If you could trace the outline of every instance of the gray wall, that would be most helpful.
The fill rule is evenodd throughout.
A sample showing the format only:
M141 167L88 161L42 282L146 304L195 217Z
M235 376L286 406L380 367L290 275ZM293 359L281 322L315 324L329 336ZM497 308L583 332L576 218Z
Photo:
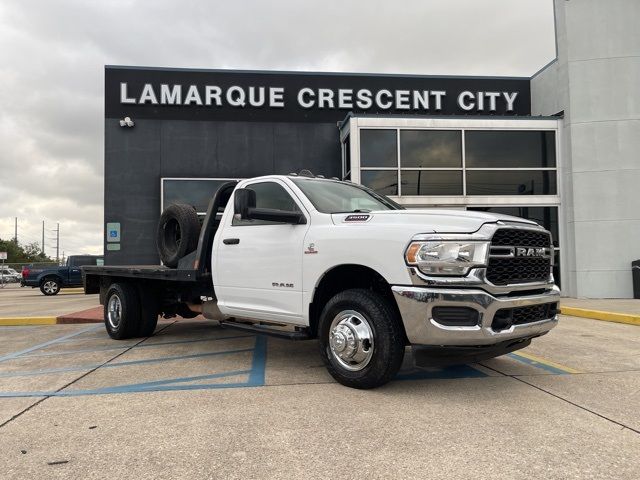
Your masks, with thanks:
M632 296L630 261L640 258L640 154L640 27L640 2L636 0L555 0L558 60L532 79L532 115L550 115L564 109L562 184L563 188L564 236L563 262L567 271L563 279L563 292L571 296L601 298L611 297L627 298Z
M341 168L339 136L336 124L186 121L172 120L138 120L133 128L121 128L117 119L105 119L105 222L121 222L121 251L108 251L105 240L105 260L107 264L153 264L159 262L155 247L155 228L160 215L160 178L165 177L249 177L270 174L284 174L306 168L317 174L339 177Z

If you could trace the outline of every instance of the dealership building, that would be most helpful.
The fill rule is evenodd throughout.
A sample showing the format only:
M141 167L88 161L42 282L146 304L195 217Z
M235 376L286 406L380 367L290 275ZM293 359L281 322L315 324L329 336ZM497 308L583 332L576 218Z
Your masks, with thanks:
M154 234L161 211L171 203L189 203L203 213L213 192L225 181L269 174L285 174L306 169L325 176L346 179L368 186L409 208L439 207L505 213L535 220L553 232L556 262L555 273L565 295L583 297L632 297L631 261L640 258L640 200L633 187L640 184L640 94L640 33L635 24L640 9L632 0L556 2L557 58L531 78L473 77L213 70L106 66L105 73L105 259L108 264L158 263Z

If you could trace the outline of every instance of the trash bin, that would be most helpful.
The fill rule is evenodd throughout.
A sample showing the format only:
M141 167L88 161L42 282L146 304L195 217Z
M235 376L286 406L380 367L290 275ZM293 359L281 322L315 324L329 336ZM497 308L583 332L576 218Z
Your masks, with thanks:
M632 269L633 287L634 299L640 299L640 260L632 261Z

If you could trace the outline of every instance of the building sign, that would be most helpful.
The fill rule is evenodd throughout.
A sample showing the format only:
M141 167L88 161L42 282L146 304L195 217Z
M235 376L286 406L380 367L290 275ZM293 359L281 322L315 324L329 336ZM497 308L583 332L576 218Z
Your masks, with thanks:
M319 73L222 71L208 70L134 68L126 67L106 67L105 74L106 118L130 117L134 120L142 118L204 120L311 122L333 122L341 120L350 112L361 114L436 115L530 115L529 78L479 77L439 77L396 75L327 74Z

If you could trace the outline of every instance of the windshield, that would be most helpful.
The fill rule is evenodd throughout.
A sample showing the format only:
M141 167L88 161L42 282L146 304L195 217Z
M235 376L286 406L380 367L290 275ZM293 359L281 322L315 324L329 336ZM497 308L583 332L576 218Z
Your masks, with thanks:
M386 197L359 185L334 181L307 179L291 179L309 199L316 209L322 213L338 213L367 212L377 210L398 210L403 208Z

